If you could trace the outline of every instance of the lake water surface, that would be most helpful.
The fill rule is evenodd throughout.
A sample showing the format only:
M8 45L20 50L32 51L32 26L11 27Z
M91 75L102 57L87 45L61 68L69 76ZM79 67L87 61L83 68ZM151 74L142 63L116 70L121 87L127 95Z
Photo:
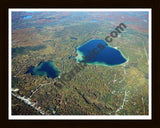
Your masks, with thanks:
M113 66L122 64L126 62L127 61L120 51L116 49L109 46L108 45L104 40L94 39L89 41L83 45L77 48L77 50L78 56L76 58L78 63L79 62L86 60L82 57L84 56L85 57L90 61L86 63L89 64L100 65L109 66ZM94 54L94 52L98 53L99 54ZM104 45L104 49L103 47Z
M29 15L24 17L22 18L24 19L29 19L33 17Z
M53 61L47 61L49 62L44 62L40 63L38 67L31 66L27 72L25 73L31 73L31 75L41 75L39 76L47 75L47 77L55 78L56 77L60 74L59 73L58 69L54 66Z

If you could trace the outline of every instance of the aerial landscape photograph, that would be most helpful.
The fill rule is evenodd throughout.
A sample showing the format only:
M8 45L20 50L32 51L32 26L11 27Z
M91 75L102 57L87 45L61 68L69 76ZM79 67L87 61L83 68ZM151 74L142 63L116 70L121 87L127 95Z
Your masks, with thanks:
M61 10L27 10L10 9L10 38L9 44L10 54L9 58L10 62L10 68L9 101L9 114L14 117L19 116L63 116L80 116L84 115L97 116L148 116L150 112L150 83L150 72L149 68L150 64L149 25L150 22L149 17L149 11L145 10L140 11L118 10L86 10L71 10L67 9Z

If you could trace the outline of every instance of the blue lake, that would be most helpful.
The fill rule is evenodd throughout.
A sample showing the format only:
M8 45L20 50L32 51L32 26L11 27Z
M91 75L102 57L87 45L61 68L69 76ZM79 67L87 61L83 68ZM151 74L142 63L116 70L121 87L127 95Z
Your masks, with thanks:
M31 75L41 75L39 76L47 75L47 77L55 78L56 77L60 74L59 73L58 69L54 66L53 61L47 61L49 62L44 62L40 63L38 67L31 66L27 72L25 73L31 73Z
M127 61L123 55L122 55L120 51L116 49L109 46L108 45L104 40L100 40L96 39L95 40L91 40L76 49L78 54L77 58L76 56L77 62L81 62L86 61L88 65L89 64L100 65L108 66L112 66L119 65L126 62Z
M69 37L72 39L77 40L77 38L75 37Z
M97 20L91 19L93 20L90 21L97 22L99 21Z
M74 56L70 56L69 59L74 59L76 57Z
M24 17L22 18L24 19L29 19L33 17L29 15Z

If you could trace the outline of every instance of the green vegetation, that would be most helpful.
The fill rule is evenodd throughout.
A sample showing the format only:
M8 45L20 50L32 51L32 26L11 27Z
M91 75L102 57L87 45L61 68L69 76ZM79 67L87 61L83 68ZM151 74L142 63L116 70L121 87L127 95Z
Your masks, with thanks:
M28 52L33 51L38 51L42 49L45 49L47 47L44 45L37 45L39 46L34 46L20 47L12 48L12 57L16 57L17 55L24 54L28 54Z
M126 19L120 18L124 15L119 13L110 14L100 13L93 14L87 13L89 15L79 15L75 16L69 13L54 13L54 16L50 11L48 14L42 13L29 13L33 18L25 20L18 19L28 12L24 13L16 12L20 14L13 15L14 19L13 23L12 40L12 93L21 97L29 98L32 103L36 103L35 107L40 109L44 114L53 115L148 115L149 110L148 97L149 92L148 91L149 86L148 69L148 32L142 26L148 26L148 24L143 21L138 22L135 20L138 16L133 16L132 19L127 19L127 15L125 13ZM113 40L109 45L113 47L117 47L128 60L128 62L124 64L112 67L91 65L86 66L84 70L80 71L77 75L62 88L55 86L55 82L59 82L57 78L53 79L46 76L35 76L30 74L25 74L29 67L33 66L37 67L39 63L45 59L45 61L54 61L54 64L60 72L59 77L64 73L71 71L77 63L75 59L69 59L70 56L77 56L76 48L91 39L105 39L106 35L110 33L121 20L126 20L127 29L118 37ZM20 99L18 99L12 96L12 115L36 115L41 113L30 107ZM97 22L91 22L93 18L99 21ZM74 36L77 40L69 38Z

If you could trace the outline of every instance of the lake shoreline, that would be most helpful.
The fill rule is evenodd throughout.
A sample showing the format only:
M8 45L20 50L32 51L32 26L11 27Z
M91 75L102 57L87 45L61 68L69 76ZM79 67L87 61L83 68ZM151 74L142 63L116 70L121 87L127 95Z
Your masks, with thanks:
M124 55L123 55L121 51L113 47L109 46L105 40L96 39L92 39L86 42L86 43L82 45L77 47L76 50L78 55L76 57L76 62L78 63L84 60L84 58L82 57L86 56L82 51L82 50L78 50L81 48L82 49L82 47L86 47L87 44L91 45L91 42L95 43L96 40L97 42L96 43L101 41L102 42L104 43L102 44L106 43L105 46L106 44L107 48L111 48L107 50L112 50L112 54L114 49L114 52L117 52L119 55L124 61L125 62L121 62L118 64L114 64L110 65L112 64L108 64L105 62L100 62L102 61L98 62L100 61L89 62L85 62L89 65L95 65L99 66L97 65L111 67L121 65L127 63L128 61ZM89 45L87 48L90 47ZM93 55L91 54L90 54L91 56ZM88 49L85 51L86 52ZM113 61L112 59L111 61Z

